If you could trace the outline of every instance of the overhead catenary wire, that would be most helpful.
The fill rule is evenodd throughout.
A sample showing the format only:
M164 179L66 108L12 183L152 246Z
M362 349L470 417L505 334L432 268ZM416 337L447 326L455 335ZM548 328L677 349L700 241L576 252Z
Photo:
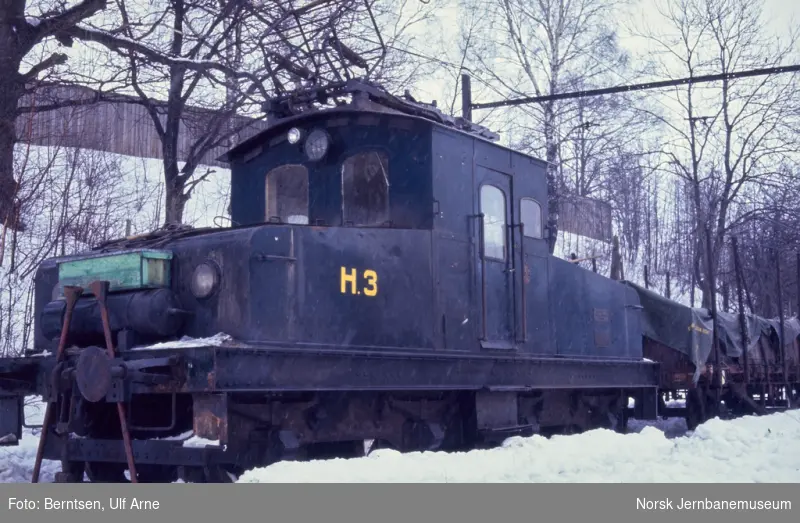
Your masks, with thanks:
M487 103L470 103L470 109L488 109L567 99L572 99L609 94L621 93L699 83L703 83L749 77L798 72L800 68L800 64L787 66L757 69L725 73L696 76L670 80L649 82L637 84L628 84L629 80L616 71L612 71L627 83L625 85L607 88L594 89L540 96L534 96ZM405 49L394 47L395 50L442 65L460 72L470 72L469 68ZM503 96L493 85L476 76L475 79L498 95ZM661 196L655 198L661 203L666 203ZM526 114L532 115L522 108Z
M741 78L800 72L800 64L765 68L753 69L741 71L693 76L677 79L630 84L606 88L592 89L546 95L533 96L483 103L474 103L468 101L469 107L465 109L468 115L474 109L490 109L523 105L534 103L543 103L558 100L572 99L621 93L691 84L711 82ZM614 72L621 78L626 79L616 71Z
M407 55L422 59L439 65L458 73L473 73L470 68L462 64L457 64L440 58L432 57L421 52L409 45L402 47L386 43L386 47ZM504 96L502 91L481 77L475 76L473 79L499 96ZM537 120L538 117L529 110L523 107L519 109L528 116ZM563 140L567 138L558 130L555 132L559 135L559 140ZM376 43L367 38L363 39L369 43Z
M656 89L681 85L711 82L741 78L777 74L800 72L800 64L785 66L755 69L741 71L694 76L676 79L625 85L606 88L593 89L546 95L534 96L483 103L471 103L470 108L475 109L485 109L533 103L541 103L558 100L571 99L652 89Z

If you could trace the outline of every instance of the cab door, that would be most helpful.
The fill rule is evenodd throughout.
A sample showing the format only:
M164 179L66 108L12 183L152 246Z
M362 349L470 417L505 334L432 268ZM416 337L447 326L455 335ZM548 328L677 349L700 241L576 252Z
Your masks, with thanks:
M480 341L483 349L508 350L515 349L514 332L515 305L513 284L514 258L509 225L514 223L513 208L512 179L509 175L478 166L476 174L477 205L476 214L477 258L476 263L479 290L478 294L481 319Z
M517 333L517 341L522 351L539 355L556 355L556 347L552 315L571 310L563 304L564 296L559 294L560 286L552 287L551 262L547 239L547 209L548 199L546 175L546 166L537 161L520 157L515 162L516 177L514 181L515 213L518 227L515 228L515 249L520 252L515 255L519 260L518 280L517 287L519 291L519 327Z

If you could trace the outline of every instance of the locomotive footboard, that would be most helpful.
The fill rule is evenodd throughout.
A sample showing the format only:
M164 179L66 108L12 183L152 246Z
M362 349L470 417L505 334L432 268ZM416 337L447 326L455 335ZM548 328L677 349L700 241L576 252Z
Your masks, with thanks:
M5 393L40 394L47 400L74 387L89 401L125 401L133 394L269 391L273 392L355 390L472 390L485 387L520 391L555 388L645 388L658 386L658 364L649 361L594 359L548 358L524 356L502 356L452 352L434 355L417 351L359 351L258 347L242 345L128 351L111 360L101 348L93 347L68 352L62 364L51 357L7 359L0 370L0 386Z

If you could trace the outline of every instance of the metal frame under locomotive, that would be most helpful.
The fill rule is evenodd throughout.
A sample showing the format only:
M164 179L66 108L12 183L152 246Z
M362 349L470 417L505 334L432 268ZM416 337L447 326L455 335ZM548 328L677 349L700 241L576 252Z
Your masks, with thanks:
M636 418L656 419L660 365L643 358L637 297L625 286L550 255L547 250L545 163L491 142L485 129L460 119L447 118L435 108L394 97L369 84L348 82L336 93L354 96L349 106L317 111L291 111L327 93L313 92L273 102L272 111L284 111L269 129L237 146L225 156L232 171L231 229L162 232L104 247L106 253L156 249L177 253L169 261L173 276L166 289L117 293L109 282L89 274L72 286L58 285L55 260L43 263L36 289L37 354L0 361L0 432L21 436L22 397L41 393L54 422L43 433L39 457L63 462L59 481L81 481L85 469L92 481L124 481L124 469L135 470L132 481L172 481L179 475L190 481L226 481L226 475L279 460L362 454L364 439L402 450L458 450L496 442L511 435L625 426L628 399L634 396ZM265 219L263 179L271 164L287 160L279 151L315 129L324 129L330 155L342 154L382 135L391 159L391 220L377 227L353 227L323 203L336 192L320 191L312 197L321 210L303 226ZM481 189L488 184L505 195L501 260L486 251L486 234L498 230L481 207ZM198 299L184 278L211 257L217 289L213 300ZM234 338L220 345L143 349L138 345L189 336L201 338L223 330ZM378 291L346 293L345 268L376 272ZM541 232L526 235L519 213L525 197L539 202ZM220 445L190 449L166 438L189 430ZM305 153L300 143L290 151L296 157ZM77 318L77 327L56 328Z

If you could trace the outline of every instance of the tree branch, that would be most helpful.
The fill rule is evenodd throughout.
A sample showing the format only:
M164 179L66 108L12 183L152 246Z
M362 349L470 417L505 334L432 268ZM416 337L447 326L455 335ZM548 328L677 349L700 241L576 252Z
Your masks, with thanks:
M57 14L48 17L44 19L36 26L35 37L37 42L49 36L56 36L60 32L71 27L103 10L107 7L107 0L83 0L82 2Z
M200 72L215 70L219 71L230 77L252 81L265 99L271 98L259 80L253 74L235 70L221 63L210 60L197 60L185 59L167 56L161 52L139 42L103 31L89 28L78 26L65 29L59 33L67 37L73 37L84 41L98 43L117 52L128 51L139 55L153 62L172 67L178 66Z
M28 72L23 75L23 80L27 82L36 79L40 73L48 69L57 65L62 65L66 62L68 58L65 54L59 53L54 53L46 59L33 66Z

